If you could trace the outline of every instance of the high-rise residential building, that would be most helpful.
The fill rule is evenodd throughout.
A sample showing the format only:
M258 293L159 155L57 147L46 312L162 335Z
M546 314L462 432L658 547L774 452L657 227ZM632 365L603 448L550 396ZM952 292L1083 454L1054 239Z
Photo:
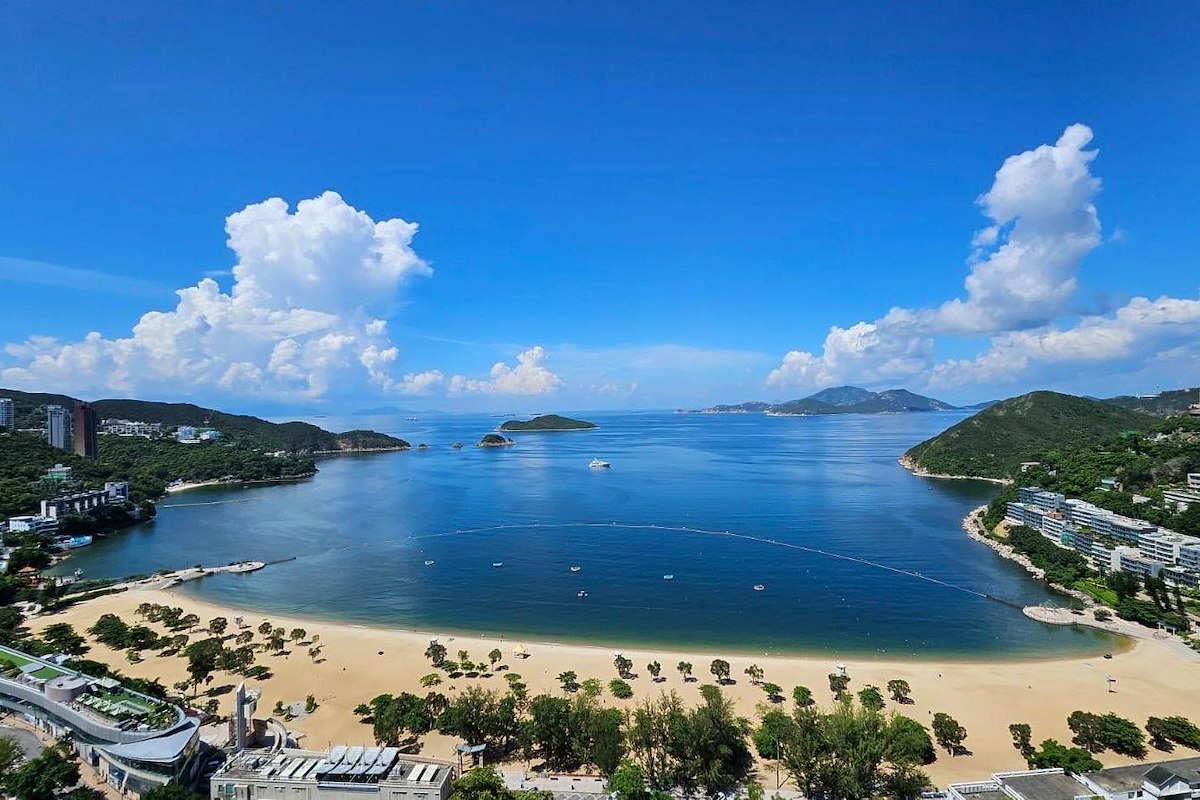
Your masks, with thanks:
M48 443L53 447L64 450L70 449L71 433L70 414L67 409L59 405L48 405L46 430Z
M98 453L98 417L93 407L87 403L76 400L72 421L74 451L76 455L87 458L95 458Z
M14 405L12 400L8 398L0 398L0 429L12 429L15 425L15 420Z

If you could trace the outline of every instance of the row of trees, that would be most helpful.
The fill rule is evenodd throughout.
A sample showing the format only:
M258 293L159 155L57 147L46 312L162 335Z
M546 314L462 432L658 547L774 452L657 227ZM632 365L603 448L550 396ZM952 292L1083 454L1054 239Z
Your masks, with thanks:
M1027 723L1015 723L1009 726L1014 746L1026 759L1031 768L1059 767L1074 773L1099 770L1103 765L1093 755L1110 750L1119 754L1140 759L1145 757L1147 736L1151 745L1160 750L1171 751L1176 744L1200 750L1200 728L1182 716L1149 717L1144 727L1145 733L1132 721L1112 713L1098 714L1077 710L1067 717L1068 726L1073 734L1072 742L1076 747L1068 747L1052 739L1044 740L1039 749L1032 746L1032 729Z

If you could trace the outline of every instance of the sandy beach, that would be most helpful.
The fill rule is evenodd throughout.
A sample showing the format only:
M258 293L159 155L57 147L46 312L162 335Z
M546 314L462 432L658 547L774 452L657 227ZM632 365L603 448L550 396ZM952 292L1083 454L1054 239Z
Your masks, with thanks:
M321 636L323 662L314 664L301 647L286 655L260 654L257 663L269 665L274 676L257 685L264 693L259 712L267 714L277 701L294 702L314 694L320 706L314 714L293 724L307 746L322 748L331 744L368 742L372 732L353 715L353 707L381 693L423 692L418 679L432 670L423 653L431 637L437 636L452 655L465 648L477 662L498 646L512 670L522 675L532 694L560 691L554 676L567 669L606 682L616 675L611 661L618 648L635 663L634 699L622 702L604 694L604 703L628 706L664 691L676 691L688 703L699 702L698 686L712 681L707 668L712 659L729 654L582 646L386 629L325 622L218 607L168 590L138 589L99 598L29 623L33 631L57 621L72 623L82 634L104 612L134 622L136 606L144 602L176 605L206 621L220 615L232 622L239 613L251 629L266 619L289 630L297 626ZM1007 726L1015 721L1032 724L1035 743L1047 738L1070 741L1066 718L1072 711L1115 712L1142 724L1148 716L1181 714L1200 721L1200 665L1184 660L1163 643L1151 639L1134 642L1108 659L1102 657L1012 661L903 661L844 659L853 691L871 683L883 689L889 679L902 678L911 683L913 705L888 705L927 724L935 711L948 712L967 728L970 755L951 757L943 752L927 770L936 784L979 778L996 771L1025 768L1012 746ZM827 677L836 663L832 658L763 656L758 658L729 657L736 684L726 688L744 715L754 719L765 696L742 672L752 661L764 669L766 681L780 684L788 695L795 684L808 686L822 705L830 702ZM168 686L186 677L184 659L148 653L144 662L130 665L122 652L94 643L87 657L107 662L129 675L158 678ZM501 673L491 677L448 679L437 689L448 694L471 685L505 688ZM436 734L427 737L424 752L434 757L452 758L454 742ZM674 666L681 660L691 662L699 681L685 684ZM644 669L651 660L662 662L665 681L655 684ZM236 684L238 676L219 674L211 686ZM1108 752L1099 756L1106 766L1129 762ZM514 658L513 647L525 646L529 658ZM773 781L773 767L761 771L764 784ZM1115 677L1114 692L1108 691L1107 676ZM1174 758L1193 754L1185 749L1177 749Z

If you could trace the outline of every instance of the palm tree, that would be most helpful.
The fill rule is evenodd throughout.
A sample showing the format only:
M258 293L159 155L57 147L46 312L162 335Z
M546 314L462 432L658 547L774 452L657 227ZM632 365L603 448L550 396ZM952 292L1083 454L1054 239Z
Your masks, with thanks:
M688 681L692 673L693 666L690 662L681 661L677 664L677 668L686 683Z

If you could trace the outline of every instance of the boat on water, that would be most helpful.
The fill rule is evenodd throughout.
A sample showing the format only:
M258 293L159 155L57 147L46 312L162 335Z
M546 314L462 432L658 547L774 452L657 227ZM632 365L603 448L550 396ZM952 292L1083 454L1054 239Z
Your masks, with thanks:
M588 592L585 590L580 590L577 594L577 596L581 598L585 598L588 596Z
M669 581L674 579L675 576L672 574L664 574L663 576L663 580Z
M598 458L593 458L588 467L595 468L607 468L611 467L611 464Z
M424 562L425 566L431 566L435 564L435 561L431 559L426 559Z
M418 418L414 416L415 417L406 417L406 421L416 421L419 419Z
M571 573L576 573L580 571L581 567L578 565L574 565L570 566L570 568Z
M497 562L492 562L492 567L497 568L504 566L502 561L495 561Z
M757 584L753 586L753 590L757 592L760 592L765 590L765 586L762 584Z
M461 441L457 441L452 444L452 448L455 449L461 449L463 448L463 444Z

